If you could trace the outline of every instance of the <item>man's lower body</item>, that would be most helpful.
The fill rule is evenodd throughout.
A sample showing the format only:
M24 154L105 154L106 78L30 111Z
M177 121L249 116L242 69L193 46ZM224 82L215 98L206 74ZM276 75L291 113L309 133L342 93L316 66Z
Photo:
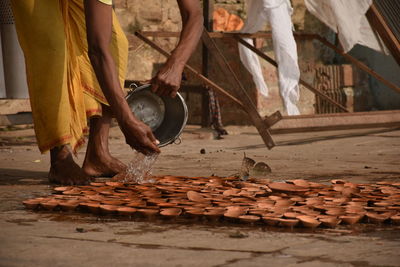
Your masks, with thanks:
M98 83L87 54L87 44L83 0L12 0L12 4L19 40L25 56L27 76L34 126L39 149L43 153L50 150L51 164L49 175L49 181L64 184L80 184L88 182L92 176L112 176L125 169L125 165L118 160L112 157L108 149L108 135L112 116L106 100ZM128 45L127 40L114 14L113 19L113 37L110 46L119 74L121 84L123 84L127 63ZM84 135L89 131L89 139L85 159L82 168L74 162L73 155L84 143ZM87 118L90 118L90 132L87 126Z

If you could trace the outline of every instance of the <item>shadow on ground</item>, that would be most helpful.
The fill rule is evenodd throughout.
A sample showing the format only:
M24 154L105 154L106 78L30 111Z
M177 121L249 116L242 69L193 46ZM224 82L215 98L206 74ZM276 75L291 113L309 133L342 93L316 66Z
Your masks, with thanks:
M398 131L400 128L393 128L389 129L385 129L373 130L367 132L357 133L353 133L339 134L324 136L318 136L301 139L295 140L277 142L276 145L279 146L291 146L311 144L313 143L331 140L337 140L341 139L358 137L365 136L369 136L383 133L387 133L391 132ZM258 145L252 145L248 146L234 147L233 150L238 150L236 151L252 149L265 148L265 144L260 144ZM381 136L376 136L379 137Z
M19 169L14 169L0 168L0 185L5 185L28 184L46 184L48 183L47 172L29 170Z

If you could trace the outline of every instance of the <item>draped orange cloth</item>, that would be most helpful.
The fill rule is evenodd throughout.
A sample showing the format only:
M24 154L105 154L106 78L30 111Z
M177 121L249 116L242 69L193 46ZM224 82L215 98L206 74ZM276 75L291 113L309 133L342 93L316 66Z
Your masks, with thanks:
M108 105L96 78L87 53L88 48L86 34L83 0L12 0L12 5L19 41L25 56L27 79L35 131L39 149L43 153L56 146L70 144L74 152L84 143L84 134L88 131L87 117L101 114L101 104ZM113 14L113 28L112 41L110 45L110 50L115 61L122 88L125 77L128 53L128 42L122 30L114 13Z

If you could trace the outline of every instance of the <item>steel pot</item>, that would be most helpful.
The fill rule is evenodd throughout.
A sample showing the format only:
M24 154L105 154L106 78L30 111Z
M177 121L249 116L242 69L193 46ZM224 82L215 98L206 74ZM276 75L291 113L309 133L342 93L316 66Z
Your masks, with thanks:
M136 88L129 92L126 98L131 110L135 116L149 126L160 143L158 146L161 147L165 146L174 142L178 139L186 124L188 116L188 110L184 99L178 92L175 98L168 96L159 96L155 94L150 90L151 86L149 83Z

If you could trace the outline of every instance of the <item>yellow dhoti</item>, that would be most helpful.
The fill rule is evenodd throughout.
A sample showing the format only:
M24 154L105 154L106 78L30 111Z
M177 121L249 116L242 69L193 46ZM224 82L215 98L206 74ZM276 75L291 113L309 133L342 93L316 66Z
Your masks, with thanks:
M12 0L12 5L18 37L25 57L28 85L35 131L39 148L42 153L56 146L70 144L74 152L84 143L84 135L87 131L87 117L95 115L101 115L101 104L108 104L98 83L87 53L87 44L83 0ZM128 43L115 15L113 13L113 33L110 49L115 61L121 84L123 86L126 70L128 51Z

